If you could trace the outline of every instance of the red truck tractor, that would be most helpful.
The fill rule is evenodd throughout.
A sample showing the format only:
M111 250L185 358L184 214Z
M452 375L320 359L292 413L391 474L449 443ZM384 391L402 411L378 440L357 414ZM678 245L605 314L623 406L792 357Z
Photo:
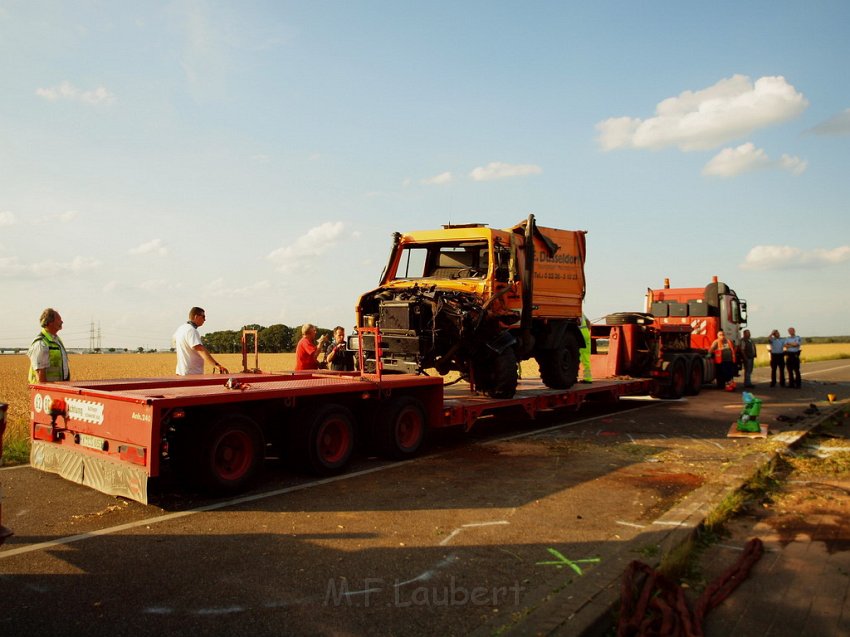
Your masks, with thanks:
M737 349L741 342L742 331L747 322L747 305L745 300L740 299L734 290L714 276L711 282L704 287L690 288L671 288L669 279L665 279L663 289L647 289L645 311L652 315L657 324L663 326L690 326L690 349L701 354L703 358L703 382L708 383L715 381L716 373L714 362L708 355L710 346L717 337L717 332L721 330ZM698 375L698 371L693 369L694 376ZM740 371L741 363L738 359L738 367Z

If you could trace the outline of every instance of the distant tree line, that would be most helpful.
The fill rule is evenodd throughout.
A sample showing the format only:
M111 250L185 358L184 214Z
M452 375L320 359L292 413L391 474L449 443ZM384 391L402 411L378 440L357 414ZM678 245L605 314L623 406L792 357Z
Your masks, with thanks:
M218 353L230 353L241 352L241 338L243 329L258 331L259 352L272 353L293 352L301 336L301 326L291 327L281 324L274 324L267 327L255 324L245 326L239 330L227 330L212 332L202 336L202 341L205 347L211 351ZM319 335L332 329L318 327ZM248 344L249 351L253 351L253 344L250 340Z

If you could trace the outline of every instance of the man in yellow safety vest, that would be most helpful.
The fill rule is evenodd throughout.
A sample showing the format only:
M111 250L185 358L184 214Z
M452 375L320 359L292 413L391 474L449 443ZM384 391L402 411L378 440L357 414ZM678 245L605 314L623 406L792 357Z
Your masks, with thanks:
M580 328L584 341L580 350L580 360L583 372L582 383L592 383L591 360L591 340L589 323L587 318L583 313Z
M67 352L57 332L63 328L63 320L57 311L51 308L46 308L40 316L41 332L33 341L28 351L28 355L30 359L29 383L61 381L71 380Z

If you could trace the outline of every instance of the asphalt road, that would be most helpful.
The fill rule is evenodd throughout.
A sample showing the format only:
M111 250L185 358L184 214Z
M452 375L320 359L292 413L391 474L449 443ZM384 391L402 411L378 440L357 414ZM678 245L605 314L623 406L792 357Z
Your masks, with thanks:
M320 481L297 475L271 461L255 491L227 501L206 499L168 483L158 484L149 506L111 497L25 467L0 468L4 522L17 533L0 550L0 635L134 635L155 633L209 635L460 635L517 619L546 592L563 587L602 561L611 548L638 535L680 499L744 455L766 449L771 440L726 437L741 408L741 396L706 388L698 397L680 401L623 400L616 404L586 405L579 414L560 413L533 421L493 421L468 435L444 434L433 439L427 456L399 464L359 457L348 474ZM763 369L756 370L757 396L763 400L762 420L776 433L794 424L775 420L778 415L797 417L810 403L825 404L827 392L850 398L850 361L804 364L803 390L766 388Z

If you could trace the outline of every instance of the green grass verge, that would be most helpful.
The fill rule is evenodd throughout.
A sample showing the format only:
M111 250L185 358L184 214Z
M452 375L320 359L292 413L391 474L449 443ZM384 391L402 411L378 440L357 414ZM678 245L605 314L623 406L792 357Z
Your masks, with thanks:
M2 457L4 466L6 466L29 463L30 448L29 439L16 437L4 440Z

